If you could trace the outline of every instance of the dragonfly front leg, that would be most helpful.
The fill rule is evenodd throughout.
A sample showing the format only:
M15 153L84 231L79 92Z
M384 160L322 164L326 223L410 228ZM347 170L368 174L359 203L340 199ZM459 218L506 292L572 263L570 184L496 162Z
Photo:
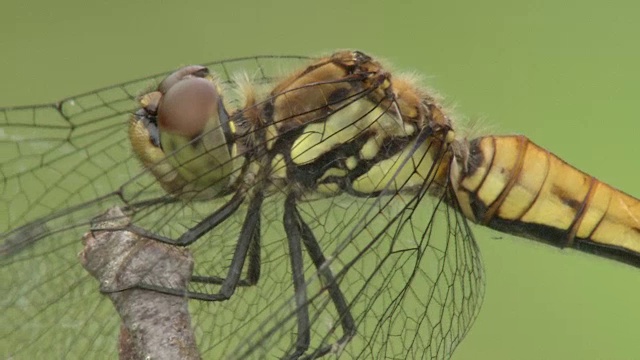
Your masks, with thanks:
M219 291L213 294L175 289L144 283L136 284L137 288L168 294L183 296L193 299L208 301L221 301L229 299L238 286L250 286L256 284L260 276L260 212L264 197L263 192L256 192L251 198L230 266L225 278L214 276L193 276L190 281L202 283L222 285ZM237 194L226 204L176 241L168 241L168 239L151 235L152 239L171 244L177 245L190 244L205 233L213 229L227 218L236 210L244 198ZM249 261L246 280L240 278L247 257ZM185 237L193 241L187 242L180 242ZM195 230L198 236L190 233Z
M229 299L240 282L240 278L249 249L252 248L252 243L259 241L260 233L260 224L261 208L264 198L264 194L258 190L253 196L250 202L247 212L227 275L223 282L219 293L210 295L206 294L192 293L190 297L202 300L211 301L217 301ZM251 279L252 275L250 270L249 279ZM259 274L259 271L252 276Z
M252 239L250 243L247 258L248 262L247 267L247 274L246 278L238 280L237 286L253 286L258 283L261 273L261 250L260 217L254 227L254 231L252 235ZM219 285L224 283L225 278L214 276L201 276L195 275L191 277L191 282L196 282L198 283Z

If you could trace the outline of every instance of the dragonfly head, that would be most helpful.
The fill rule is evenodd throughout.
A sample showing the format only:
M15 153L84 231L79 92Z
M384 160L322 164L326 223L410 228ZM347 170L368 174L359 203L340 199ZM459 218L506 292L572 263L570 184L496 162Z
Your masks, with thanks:
M193 65L181 68L165 78L155 90L141 96L139 100L141 108L134 116L130 129L130 137L135 153L162 184L164 189L171 193L189 197L208 198L215 196L227 188L236 177L243 163L242 157L238 156L237 148L234 139L235 128L224 105L217 79L203 66Z

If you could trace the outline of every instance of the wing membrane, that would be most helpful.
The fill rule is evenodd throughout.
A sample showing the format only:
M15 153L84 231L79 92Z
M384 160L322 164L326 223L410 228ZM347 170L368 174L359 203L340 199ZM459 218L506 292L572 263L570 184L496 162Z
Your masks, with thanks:
M82 234L88 230L93 218L113 206L125 207L135 224L168 238L176 238L220 206L225 200L182 202L168 197L150 172L143 170L130 152L126 131L127 118L137 109L136 96L159 83L167 74L161 74L87 93L54 104L0 110L3 129L0 145L12 154L2 164L2 192L0 202L4 215L2 232L2 282L8 296L2 300L2 320L11 325L3 328L1 337L16 346L6 353L17 358L39 356L110 358L116 357L119 321L107 300L99 294L97 282L88 276L77 260ZM436 200L424 198L432 184L427 182L418 193L383 192L379 196L359 197L344 195L296 204L301 218L311 229L348 304L357 326L355 338L343 349L329 349L356 358L449 357L473 321L483 295L483 275L478 250L465 220L455 210L455 201L446 191ZM262 209L261 279L256 287L239 287L230 300L221 302L189 302L202 357L280 357L292 353L298 329L286 234L283 224L284 192L268 197ZM337 310L326 279L305 253L304 264L312 340L310 354L336 344L344 336L342 324L345 314ZM196 259L196 275L225 275L241 230L245 206L190 248ZM301 63L302 57L255 57L208 64L227 86L234 88L233 74L239 70L248 71L255 81L269 87L288 62ZM211 284L190 283L190 291L208 293L217 291ZM412 166L408 156L399 168Z
M75 357L93 353L113 358L116 351L117 320L106 301L99 295L97 283L87 275L78 262L77 255L81 248L80 238L89 228L92 219L112 206L124 206L123 189L138 188L143 179L151 179L130 152L126 129L128 118L138 106L135 98L149 88L157 85L168 73L164 73L86 93L51 104L0 109L0 145L2 152L0 207L0 236L2 260L2 286L8 296L2 299L3 318L8 326L3 327L1 337L14 346L6 354L42 355L65 354ZM287 62L301 62L301 57L272 57L268 56L228 60L209 64L219 75L224 83L230 83L232 74L244 68L259 82L267 82L278 76ZM190 210L177 204L152 203L143 208L149 213L164 214L164 220L170 217L186 225L173 225L182 228L193 222ZM146 194L148 200L163 197L158 185Z
M410 358L415 357L448 358L468 329L479 308L484 288L482 268L475 243L464 219L448 205L417 197L409 199L385 199L394 205L380 206L379 199L371 199L355 203L352 199L338 199L323 206L303 204L300 210L319 240L330 260L330 265L348 302L357 326L357 336L342 350L347 358ZM296 331L295 305L291 299L287 302L279 302L280 306L269 311L269 316L253 328L254 332L231 353L240 358L254 354L281 357L292 352ZM311 349L319 349L328 344L335 344L343 334L340 324L341 316L332 303L326 286L313 267L307 266L312 339ZM237 303L224 303L223 314L238 313ZM241 328L233 328L229 334L248 331L244 321ZM229 343L232 339L223 338L222 343ZM346 244L338 240L349 239Z

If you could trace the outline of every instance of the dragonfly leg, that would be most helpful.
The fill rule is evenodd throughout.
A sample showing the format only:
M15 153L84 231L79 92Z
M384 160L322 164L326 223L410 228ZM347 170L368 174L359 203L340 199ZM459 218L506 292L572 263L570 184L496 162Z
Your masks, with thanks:
M223 222L237 210L244 200L245 196L238 191L231 199L216 211L203 220L177 239L172 239L155 234L134 225L129 225L126 229L139 235L165 243L177 246L188 246ZM261 262L260 253L260 219L258 218L256 224L253 229L254 233L251 235L254 239L250 244L248 255L248 264L247 279L239 279L238 286L250 286L254 285L258 282L260 275L260 266ZM190 281L207 284L215 284L219 285L224 283L225 278L216 276L202 276L194 275Z
M303 242L307 251L320 275L323 279L326 287L339 315L339 319L343 330L343 335L336 344L340 348L349 342L356 332L356 325L346 300L330 268L327 264L326 259L312 231L300 216L296 208L296 214L300 221ZM327 351L333 349L330 346ZM318 354L319 357L325 354Z
M288 196L285 203L284 218L284 225L287 237L289 247L296 306L297 327L298 329L295 352L286 358L297 359L309 349L310 339L310 326L306 286L304 275L304 268L301 245L302 239L301 226L296 215L295 194L291 192Z
M223 222L236 211L243 202L245 198L244 194L240 192L236 192L236 194L227 202L221 207L183 234L177 239L173 239L156 234L137 226L133 225L130 225L125 229L141 236L172 245L179 246L187 246L191 244Z
M356 329L355 323L346 300L331 270L327 265L326 259L311 229L301 216L295 205L295 196L292 194L288 196L285 206L285 226L289 241L302 241L317 270L323 281L340 317L340 321L344 334L335 345L328 345L314 351L312 358L324 356L335 348L342 348L355 335ZM306 303L306 294L299 295L299 291L296 287L296 301L299 307L299 312L304 310L307 323L303 324L299 317L299 337L301 332L300 326L305 326L306 336L310 330L310 326L308 322L308 303ZM304 307L298 304L299 297L304 297L305 302ZM303 273L301 273L302 281L304 287L304 282ZM292 248L292 266L294 265ZM295 269L294 271L294 288L295 286ZM298 345L301 342L299 338Z
M237 286L254 286L259 280L261 272L261 254L260 231L260 218L258 218L254 230L248 252L247 277L239 280ZM196 282L206 284L212 284L219 285L224 283L225 278L214 276L199 276L195 275L191 277L191 282Z
M170 294L185 296L192 299L207 301L221 301L229 299L241 282L240 278L245 261L249 255L250 261L247 281L241 283L249 284L255 283L259 277L260 270L259 251L259 246L254 243L259 242L260 226L260 209L265 195L261 192L257 192L251 199L227 275L224 279L213 277L209 278L205 277L197 277L198 282L220 283L221 287L219 292L212 294L188 291L184 291L147 284L138 284L139 288ZM257 256L258 261L254 261Z

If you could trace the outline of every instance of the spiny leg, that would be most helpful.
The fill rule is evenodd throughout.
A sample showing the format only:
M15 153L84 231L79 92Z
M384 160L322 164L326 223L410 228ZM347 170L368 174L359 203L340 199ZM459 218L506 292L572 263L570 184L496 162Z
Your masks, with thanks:
M356 332L356 325L346 300L328 264L320 246L308 224L303 220L296 208L294 208L296 216L300 225L303 243L319 274L323 279L328 292L336 308L343 331L343 335L336 343L337 347L340 348L347 344ZM314 357L318 357L323 356L334 348L333 344L325 347L314 352Z
M296 207L295 194L291 194L286 198L284 222L290 247L298 321L298 339L296 343L296 351L289 357L298 358L308 349L310 340L310 327L306 292L302 262L302 256L299 242L302 241L317 270L323 281L339 315L344 334L335 345L342 348L355 334L356 330L355 323L346 300L336 280L327 264L326 259L312 231L301 216ZM334 345L328 345L314 351L311 357L322 357L334 349Z
M302 239L301 227L296 216L295 201L295 193L290 193L285 201L284 218L283 220L289 247L296 306L297 329L298 329L295 352L285 357L291 359L297 359L309 349L310 339L310 325L306 289L306 285L304 275L304 268L301 245Z
M185 296L194 299L208 301L221 301L229 299L238 286L251 285L258 281L260 270L260 263L259 256L260 248L259 244L260 238L260 218L261 206L265 195L261 192L256 192L251 199L229 269L225 278L213 277L195 277L194 281L205 283L222 284L220 291L214 294L187 291L187 292L155 285L142 283L137 285L139 288L156 291L163 293ZM248 272L248 277L245 281L240 279L244 263L248 256L250 260ZM215 215L225 208L230 207L228 204L232 203L233 199L228 203L212 215L196 226L205 222L211 218L219 219ZM231 212L217 222L211 222L208 224L215 224L206 230L208 231L212 229L234 212ZM201 236L207 232L202 232Z

